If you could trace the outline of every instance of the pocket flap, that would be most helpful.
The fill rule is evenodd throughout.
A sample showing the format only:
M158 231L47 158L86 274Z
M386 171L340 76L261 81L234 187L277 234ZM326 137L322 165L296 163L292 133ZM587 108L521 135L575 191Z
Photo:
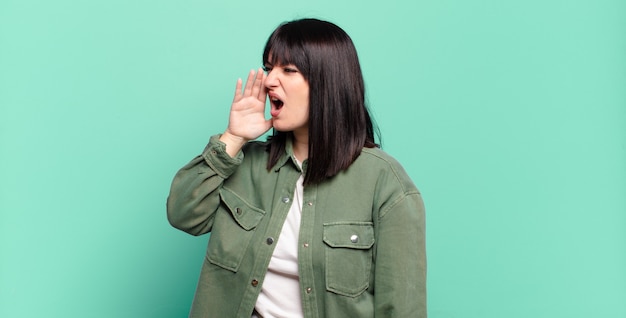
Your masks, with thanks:
M245 230L250 230L256 227L265 214L264 211L251 205L235 193L227 188L222 187L220 190L220 197L222 201L226 206L237 223Z
M358 249L368 249L372 247L375 241L373 223L369 222L337 222L333 223L324 223L324 235L323 239L325 243L331 247L340 247Z

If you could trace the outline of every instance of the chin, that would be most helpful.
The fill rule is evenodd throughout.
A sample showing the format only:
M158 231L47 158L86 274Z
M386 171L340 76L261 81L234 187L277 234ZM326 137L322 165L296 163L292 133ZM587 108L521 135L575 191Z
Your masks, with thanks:
M287 126L285 125L278 120L274 119L273 125L273 129L280 132L287 132L292 130Z

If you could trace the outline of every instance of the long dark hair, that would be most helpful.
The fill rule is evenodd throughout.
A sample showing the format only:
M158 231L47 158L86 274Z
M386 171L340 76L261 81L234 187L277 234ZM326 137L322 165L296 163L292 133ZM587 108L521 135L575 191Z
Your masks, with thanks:
M356 50L351 39L345 31L332 23L315 19L301 19L282 24L271 34L266 44L263 55L263 64L278 65L294 64L309 83L309 116L308 123L309 140L308 165L304 180L305 185L319 183L334 176L351 165L360 154L363 147L377 147L374 136L375 129L365 102L365 90L363 78ZM286 139L291 132L281 132L274 130L268 145L270 154L266 168L271 169L284 153Z

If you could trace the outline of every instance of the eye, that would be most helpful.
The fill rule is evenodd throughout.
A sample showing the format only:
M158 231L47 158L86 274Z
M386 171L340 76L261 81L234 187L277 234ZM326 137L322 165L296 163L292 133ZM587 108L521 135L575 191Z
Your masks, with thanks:
M296 68L292 66L287 66L283 68L284 70L284 72L289 73L296 73L298 72L297 68Z
M272 67L268 65L264 65L263 67L262 65L262 68L265 73L269 73L272 69Z

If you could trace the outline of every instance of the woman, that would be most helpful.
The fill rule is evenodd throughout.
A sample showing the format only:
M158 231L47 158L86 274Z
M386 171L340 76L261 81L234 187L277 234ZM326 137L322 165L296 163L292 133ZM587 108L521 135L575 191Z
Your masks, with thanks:
M265 74L261 70L249 72L245 87L238 79L227 130L222 134L213 136L204 151L178 172L173 181L167 204L169 221L175 227L193 235L211 233L190 317L426 317L424 209L420 193L400 165L375 145L373 124L365 104L364 84L355 48L349 36L333 23L312 19L303 19L280 25L268 39L263 55ZM265 142L253 141L272 128L274 134ZM271 119L266 119L264 114L267 97L271 106Z

